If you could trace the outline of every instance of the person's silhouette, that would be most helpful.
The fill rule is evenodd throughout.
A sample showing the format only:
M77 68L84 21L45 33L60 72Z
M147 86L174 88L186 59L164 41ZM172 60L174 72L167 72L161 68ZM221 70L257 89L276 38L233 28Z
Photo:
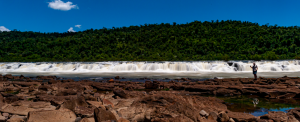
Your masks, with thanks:
M250 67L252 68L254 77L255 77L255 81L257 78L257 71L258 69L257 64L256 66L254 62L252 67L251 65Z

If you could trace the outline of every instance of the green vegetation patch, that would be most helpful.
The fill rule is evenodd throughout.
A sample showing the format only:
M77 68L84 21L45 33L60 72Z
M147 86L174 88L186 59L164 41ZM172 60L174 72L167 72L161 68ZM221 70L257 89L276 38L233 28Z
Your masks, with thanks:
M19 91L6 91L5 93L15 94L19 94Z
M168 23L154 24L146 24L138 26L122 27L109 29L105 28L101 29L92 29L81 32L55 33L23 32L18 31L0 32L0 62L28 62L51 61L173 61L212 60L266 60L289 59L300 59L300 28L296 26L290 27L286 27L263 25L261 26L257 23L246 22L229 20L225 21L220 21L203 22L197 21L185 24Z

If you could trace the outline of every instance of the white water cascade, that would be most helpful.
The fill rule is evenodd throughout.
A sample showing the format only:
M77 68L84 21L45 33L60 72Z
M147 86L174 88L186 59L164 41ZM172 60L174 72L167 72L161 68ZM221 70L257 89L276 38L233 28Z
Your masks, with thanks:
M218 77L222 78L237 77L253 77L252 73L252 69L250 67L254 61L231 61L227 62L221 61L197 61L187 62L189 61L175 62L166 61L160 62L135 62L119 61L117 62L39 62L35 63L13 62L4 62L0 63L0 74L27 75L27 76L46 75L70 76L83 77L96 77L115 76L117 75L127 77L149 77L172 78L186 77L195 78L209 78ZM267 77L281 77L286 75L290 77L296 77L300 76L300 60L287 60L283 61L260 61L255 63L258 67L258 76Z

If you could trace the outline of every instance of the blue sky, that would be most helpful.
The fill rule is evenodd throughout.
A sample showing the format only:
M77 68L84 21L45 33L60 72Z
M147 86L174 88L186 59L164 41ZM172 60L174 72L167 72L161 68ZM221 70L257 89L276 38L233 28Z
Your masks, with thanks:
M279 26L296 26L300 25L299 9L300 1L298 0L0 0L0 30L11 30L16 29L22 31L47 32L67 32L68 30L73 28L74 31L83 31L87 29L100 29L104 27L108 28L115 27L120 27L134 25L139 25L161 23L171 23L175 22L179 24L192 22L196 20L200 21L223 20L237 20L254 22L263 25L269 23L270 26L276 24ZM76 25L81 25L80 28L74 26Z

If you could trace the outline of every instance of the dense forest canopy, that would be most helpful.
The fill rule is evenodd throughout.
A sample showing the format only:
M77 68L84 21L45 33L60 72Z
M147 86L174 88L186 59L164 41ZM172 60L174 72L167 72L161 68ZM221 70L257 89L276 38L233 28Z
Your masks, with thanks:
M298 59L300 52L300 28L296 26L290 27L284 27L264 25L261 26L256 23L236 21L229 20L227 21L218 21L204 22L196 21L185 24L168 23L156 24L148 24L137 26L114 28L92 29L81 32L55 33L23 32L18 31L0 32L0 62L24 62L47 61L155 61L212 60L265 60L288 59Z

